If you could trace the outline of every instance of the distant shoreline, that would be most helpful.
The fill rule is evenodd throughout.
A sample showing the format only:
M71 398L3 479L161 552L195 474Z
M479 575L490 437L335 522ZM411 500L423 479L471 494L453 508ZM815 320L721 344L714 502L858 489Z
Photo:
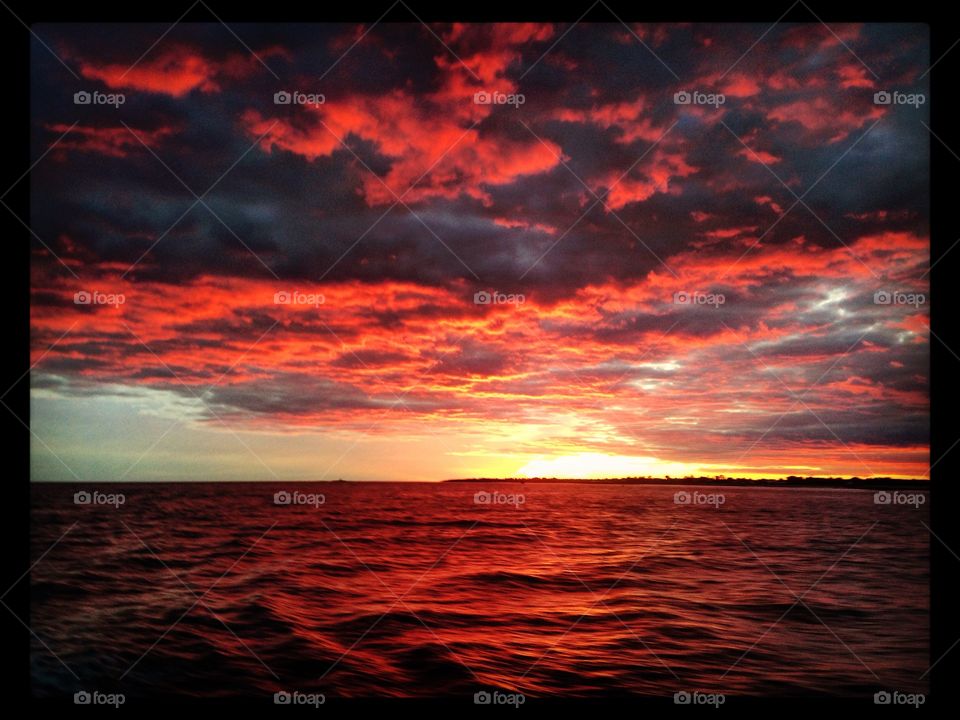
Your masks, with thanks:
M929 488L929 479L912 480L908 479L883 477L879 478L845 478L801 477L781 479L758 479L714 477L677 478L628 477L626 478L595 479L519 478L468 478L443 480L444 483L505 483L542 484L568 483L576 484L617 485L710 486L796 488L880 489L915 488L920 487L925 489Z

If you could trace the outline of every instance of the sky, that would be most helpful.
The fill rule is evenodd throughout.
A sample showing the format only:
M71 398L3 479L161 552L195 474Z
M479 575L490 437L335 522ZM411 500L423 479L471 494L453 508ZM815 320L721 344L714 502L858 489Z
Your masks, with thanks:
M31 471L33 480L438 480L457 477L790 476L926 477L929 463L929 158L928 31L923 25L649 25L620 23L463 25L410 22L367 25L38 25L32 49L31 292Z

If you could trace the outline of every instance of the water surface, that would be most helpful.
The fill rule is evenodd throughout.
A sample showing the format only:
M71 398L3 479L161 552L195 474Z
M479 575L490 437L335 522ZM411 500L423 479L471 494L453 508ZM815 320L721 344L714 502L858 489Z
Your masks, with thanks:
M927 691L929 579L928 506L876 505L871 491L711 487L700 492L722 494L723 504L677 504L674 494L691 488L585 484L200 484L98 485L100 493L124 493L123 505L75 505L76 486L33 486L33 558L38 558L63 536L31 573L32 628L47 647L34 639L32 666L35 694L60 695L83 689L116 689L128 696L260 696L281 690L323 693L327 698L381 696L470 696L482 689L515 690L528 696L667 695L693 689L730 695L871 695L878 690ZM314 504L275 505L275 492L322 493ZM477 502L476 492L500 493L501 503Z

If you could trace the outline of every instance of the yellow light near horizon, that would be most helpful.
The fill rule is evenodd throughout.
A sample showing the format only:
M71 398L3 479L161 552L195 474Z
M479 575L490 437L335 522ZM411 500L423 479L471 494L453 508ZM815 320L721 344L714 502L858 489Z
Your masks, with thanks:
M537 459L526 464L517 471L517 475L530 478L590 478L594 479L647 476L661 477L667 475L675 477L701 474L700 466L684 463L667 462L651 457L624 456L595 453L580 453L574 455Z

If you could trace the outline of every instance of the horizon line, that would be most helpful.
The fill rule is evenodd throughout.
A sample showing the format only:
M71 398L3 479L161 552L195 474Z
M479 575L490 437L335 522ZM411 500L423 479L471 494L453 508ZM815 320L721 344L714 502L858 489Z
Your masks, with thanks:
M481 482L552 483L608 484L612 483L651 484L695 483L714 484L734 483L743 484L796 484L802 482L825 483L868 483L885 482L930 483L931 479L927 477L869 476L792 476L751 478L734 476L685 476L681 477L663 476L616 476L597 478L519 477L512 476L447 478L436 480L413 479L408 480L348 479L238 479L145 479L137 480L123 479L85 480L76 478L67 480L41 479L30 479L29 484L190 484L213 483L236 484L243 483L277 484L288 483L317 484L324 483L337 484L342 483L367 484L404 483L435 484Z

